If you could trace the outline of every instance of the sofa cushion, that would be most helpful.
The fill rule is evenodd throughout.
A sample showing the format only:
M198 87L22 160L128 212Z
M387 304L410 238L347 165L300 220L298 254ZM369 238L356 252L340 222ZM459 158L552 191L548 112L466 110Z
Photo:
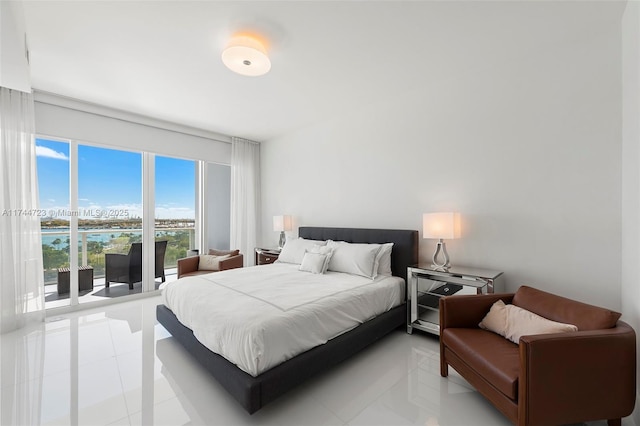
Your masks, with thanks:
M517 399L519 364L519 349L517 345L492 332L480 329L445 328L440 338L445 345L461 359L465 361L470 367L502 393L513 400Z
M225 255L235 256L239 254L239 249L233 250L225 250L209 249L208 252L209 255L214 255L218 256Z
M226 260L232 256L228 254L226 255L222 255L218 256L214 255L200 255L199 258L198 271L220 271L220 262Z
M554 322L522 308L511 304L506 305L501 299L494 303L489 312L479 324L480 328L491 331L500 335L517 344L521 336L526 335L532 335L558 333L577 331L576 325Z
M553 321L577 325L579 331L606 329L614 327L621 315L620 313L603 308L583 303L549 293L526 286L521 286L514 295L512 303L515 305L544 317Z

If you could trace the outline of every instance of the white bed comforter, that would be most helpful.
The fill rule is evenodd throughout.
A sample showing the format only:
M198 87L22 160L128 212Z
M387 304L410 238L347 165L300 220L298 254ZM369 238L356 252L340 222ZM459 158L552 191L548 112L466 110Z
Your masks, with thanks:
M275 264L235 269L181 279L164 285L161 290L164 304L171 309L181 323L193 330L195 337L210 350L221 355L249 374L255 376L307 350L319 345L400 304L404 299L404 279L396 277L379 277L374 280L344 273L328 272L322 275L299 271L298 265L275 263Z

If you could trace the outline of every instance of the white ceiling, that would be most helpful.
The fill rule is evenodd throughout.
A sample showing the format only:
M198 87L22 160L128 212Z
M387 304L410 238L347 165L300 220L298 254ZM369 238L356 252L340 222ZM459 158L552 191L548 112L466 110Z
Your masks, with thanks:
M542 48L560 37L583 37L603 26L619 20L625 2L551 2L303 1L104 1L24 1L33 88L140 114L229 135L264 141L356 108L379 102L391 102L401 93L411 91L477 68L491 66L494 58ZM219 55L230 35L243 30L260 33L268 40L272 69L263 77L246 77L234 74L222 65Z

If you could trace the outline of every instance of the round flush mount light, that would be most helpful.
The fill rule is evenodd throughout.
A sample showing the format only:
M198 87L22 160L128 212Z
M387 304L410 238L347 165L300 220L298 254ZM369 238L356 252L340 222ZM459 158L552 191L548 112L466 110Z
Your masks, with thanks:
M266 74L271 68L271 63L262 42L254 37L246 35L243 35L234 37L226 48L222 51L222 61L231 70L239 74L247 76L260 76Z

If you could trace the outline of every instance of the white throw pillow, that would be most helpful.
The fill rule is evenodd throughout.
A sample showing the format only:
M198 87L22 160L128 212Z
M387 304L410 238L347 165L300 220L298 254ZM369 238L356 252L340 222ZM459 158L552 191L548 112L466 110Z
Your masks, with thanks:
M310 272L316 274L323 274L325 265L328 263L327 260L328 254L315 253L308 251L304 254L302 262L299 268L300 271L305 271Z
M501 299L494 303L489 312L480 323L478 327L494 332L517 344L521 336L530 335L570 332L577 331L577 326L553 321L511 304L505 305Z
M214 255L200 255L199 258L198 270L211 271L219 271L219 265L220 261L230 258L232 256L229 254L225 255L218 256Z
M318 245L316 244L311 248L306 250L307 253L315 253L325 255L325 260L322 269L322 275L328 270L329 263L334 251L332 247Z
M382 247L380 244L367 244L349 243L341 241L339 242L329 240L326 245L334 250L328 266L328 270L347 273L355 275L360 275L372 279L376 277L378 267L376 260L378 254Z
M305 253L307 249L311 249L314 245L318 245L322 246L326 245L326 241L311 240L300 238L295 238L291 239L288 239L285 243L276 262L285 263L301 264Z
M376 259L378 266L377 271L377 275L392 276L391 261L391 256L393 245L394 243L384 243L381 248Z

